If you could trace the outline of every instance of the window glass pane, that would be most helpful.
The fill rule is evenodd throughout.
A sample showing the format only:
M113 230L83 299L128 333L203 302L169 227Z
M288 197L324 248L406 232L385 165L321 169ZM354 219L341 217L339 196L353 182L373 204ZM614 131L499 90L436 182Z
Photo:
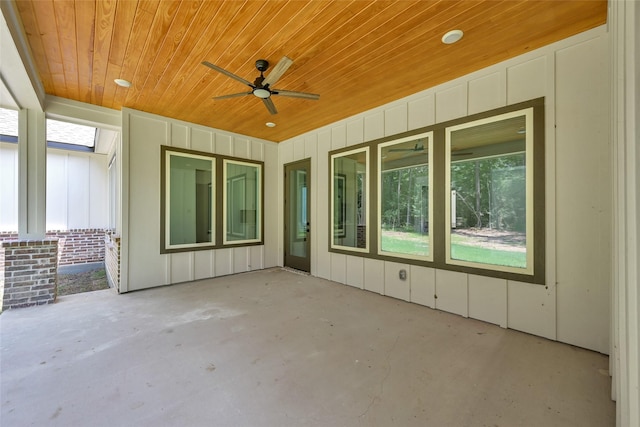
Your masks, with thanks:
M484 264L494 266L501 270L523 272L532 271L532 191L530 175L532 166L531 157L533 134L531 111L525 112L521 111L459 126L452 130L448 130L448 146L450 163L449 174L449 215L450 223L449 234L448 261L465 265Z
M397 254L418 259L430 259L431 249L429 228L430 224L430 184L429 163L430 137L426 134L401 141L386 143L379 146L379 208L380 226L379 253L385 255Z
M18 132L18 119L19 113L15 110L0 108L0 141L11 142L17 142Z
M166 249L182 248L214 243L214 158L205 156L176 152L166 151L167 179L166 183L165 230Z
M92 148L95 146L96 128L88 126L75 124L51 119L46 119L46 125L47 139L48 143L58 143L76 145Z
M225 160L225 177L226 181L225 196L225 242L252 242L261 240L260 229L261 219L261 165Z
M368 248L367 235L368 188L367 171L369 150L367 148L359 150L332 156L332 174L333 178L332 193L332 213L333 235L332 245L366 250Z

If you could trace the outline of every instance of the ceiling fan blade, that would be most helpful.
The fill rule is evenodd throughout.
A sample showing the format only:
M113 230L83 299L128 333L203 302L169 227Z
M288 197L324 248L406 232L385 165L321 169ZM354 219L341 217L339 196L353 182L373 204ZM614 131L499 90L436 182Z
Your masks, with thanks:
M224 95L211 98L214 100L220 100L238 97L249 95L253 94L251 93L253 92L242 92L240 93L239 93Z
M315 94L302 92L290 91L286 90L272 89L272 94L298 98L301 98L313 100L318 100L320 96L321 95Z
M266 107L272 115L273 114L277 114L277 110L273 102L270 98L263 98L263 101Z
M275 84L278 79L286 72L293 62L289 57L284 56L276 65L262 83L264 86L271 85Z
M210 63L206 61L203 61L202 64L229 77L234 79L238 81L251 87L253 87L252 83L220 67Z

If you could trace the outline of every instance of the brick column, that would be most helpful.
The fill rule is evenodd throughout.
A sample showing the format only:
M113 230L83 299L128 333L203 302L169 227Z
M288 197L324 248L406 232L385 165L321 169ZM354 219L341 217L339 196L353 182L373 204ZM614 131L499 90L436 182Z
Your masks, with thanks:
M46 239L44 240L12 240L0 242L0 292L3 291L2 304L2 310L23 307L53 303L57 295L57 265L58 241L54 239Z

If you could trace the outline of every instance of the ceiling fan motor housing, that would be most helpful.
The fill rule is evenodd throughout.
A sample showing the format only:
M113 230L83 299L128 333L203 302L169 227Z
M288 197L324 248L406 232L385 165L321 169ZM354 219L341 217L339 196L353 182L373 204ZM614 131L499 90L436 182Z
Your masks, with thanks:
M256 67L261 73L267 70L269 66L269 62L268 61L263 59L260 59L256 61L255 65Z

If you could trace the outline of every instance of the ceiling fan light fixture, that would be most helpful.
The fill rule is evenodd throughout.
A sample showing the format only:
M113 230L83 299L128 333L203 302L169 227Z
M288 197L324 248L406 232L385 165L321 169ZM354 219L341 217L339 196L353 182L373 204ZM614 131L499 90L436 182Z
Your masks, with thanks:
M122 87L127 88L131 87L132 83L124 79L116 78L118 79L114 79L114 81L118 86Z
M257 88L253 90L253 94L257 97L263 99L269 98L271 94L272 93L268 90L263 88Z
M443 35L442 39L442 43L447 44L451 44L455 43L460 40L463 36L463 31L456 29L457 30L452 30Z

